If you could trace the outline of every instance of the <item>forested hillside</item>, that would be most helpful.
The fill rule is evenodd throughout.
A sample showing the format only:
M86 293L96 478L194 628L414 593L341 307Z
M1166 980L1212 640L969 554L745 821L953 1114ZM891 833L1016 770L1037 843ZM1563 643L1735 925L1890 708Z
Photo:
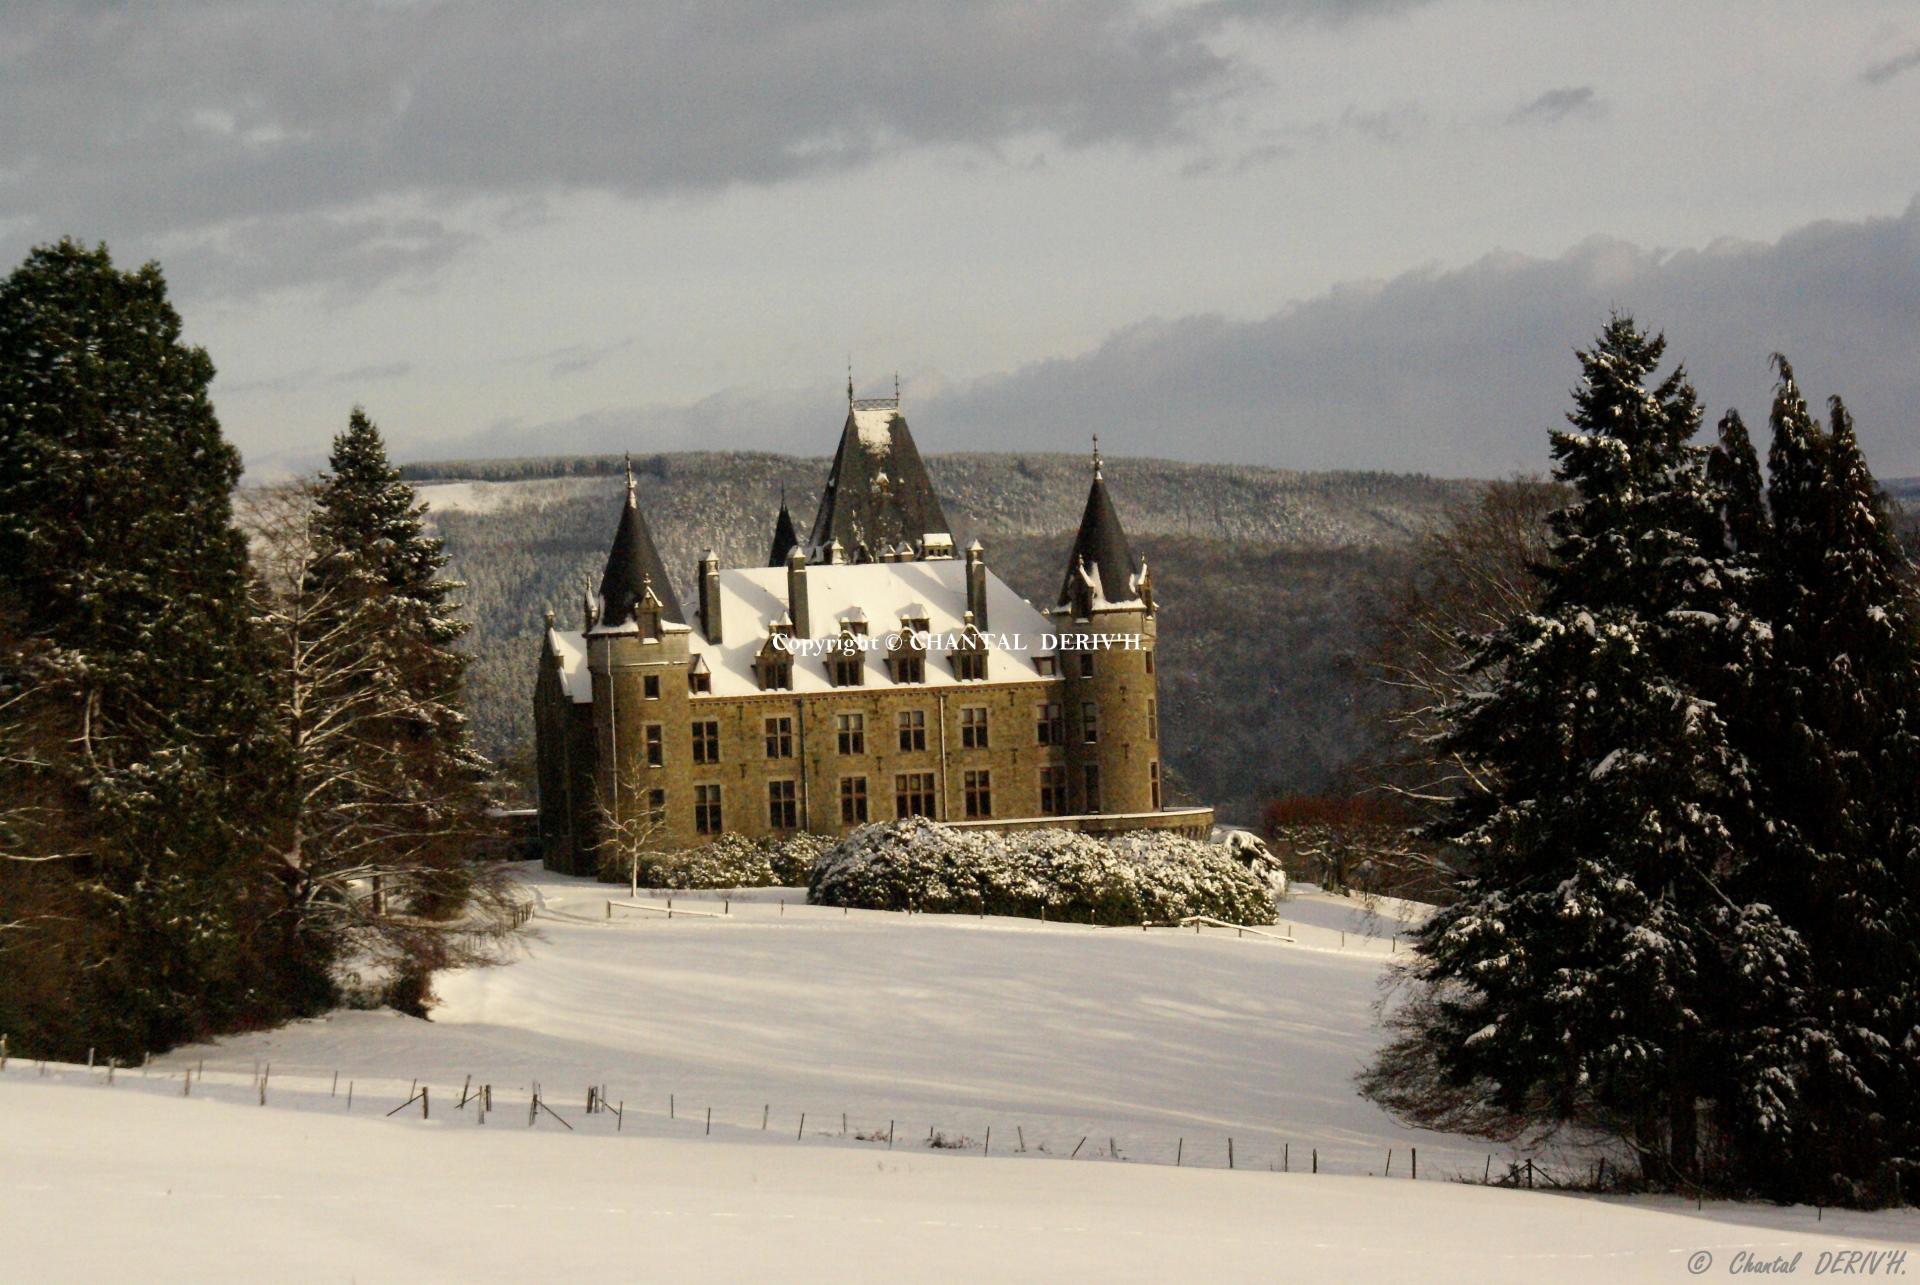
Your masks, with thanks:
M1238 820L1253 820L1259 802L1277 792L1319 789L1333 782L1359 746L1363 728L1342 660L1357 643L1372 591L1401 564L1404 544L1473 484L1376 473L1311 474L1249 467L1109 460L1106 473L1136 553L1150 558L1162 607L1163 744L1173 783ZM618 509L620 457L431 463L409 466L468 591L473 621L470 702L480 745L524 778L531 750L530 683L543 609L577 627L582 591L599 574ZM692 600L692 566L708 546L728 565L758 565L764 558L783 488L802 531L811 519L828 461L762 454L698 453L635 458L640 499L684 601ZM927 464L958 537L982 539L997 573L1035 602L1051 602L1085 495L1088 462L1080 456L971 454L931 457Z

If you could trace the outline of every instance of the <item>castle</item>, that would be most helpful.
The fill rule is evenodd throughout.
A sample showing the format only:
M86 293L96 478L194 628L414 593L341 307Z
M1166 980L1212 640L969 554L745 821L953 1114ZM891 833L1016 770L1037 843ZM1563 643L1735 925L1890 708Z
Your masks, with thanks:
M1154 827L1205 837L1212 809L1164 806L1155 671L1157 624L1153 585L1145 561L1134 564L1095 450L1089 493L1055 604L1037 610L990 571L978 540L959 551L895 398L854 400L849 386L849 411L810 536L802 542L783 501L766 566L722 570L711 551L698 562L693 613L684 611L636 500L632 474L598 592L588 593L579 632L558 629L549 611L535 688L540 843L546 865L567 873L592 874L607 834L643 823L649 848L688 849L728 831L754 839L796 832L838 833L869 822L920 815L956 824L1009 828L1056 826L1099 832Z

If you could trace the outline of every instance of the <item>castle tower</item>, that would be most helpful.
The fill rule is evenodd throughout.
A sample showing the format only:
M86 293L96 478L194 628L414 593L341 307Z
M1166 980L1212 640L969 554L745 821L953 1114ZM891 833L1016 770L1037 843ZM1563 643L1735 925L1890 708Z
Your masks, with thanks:
M625 501L597 596L597 617L585 635L595 723L596 797L593 820L594 843L606 841L610 823L632 833L656 813L668 821L657 835L658 847L689 846L692 838L684 804L689 785L690 749L688 742L690 631L636 498L633 475L629 465Z
M854 399L849 382L849 411L806 548L810 562L824 562L827 548L837 540L851 562L876 562L884 545L925 546L927 535L940 535L951 545L951 530L899 406L899 397Z
M1057 662L1065 679L1071 799L1076 812L1151 813L1163 807L1154 652L1157 624L1151 584L1143 561L1136 572L1119 518L1106 488L1096 438L1092 482L1056 605L1048 612L1049 622L1063 639Z

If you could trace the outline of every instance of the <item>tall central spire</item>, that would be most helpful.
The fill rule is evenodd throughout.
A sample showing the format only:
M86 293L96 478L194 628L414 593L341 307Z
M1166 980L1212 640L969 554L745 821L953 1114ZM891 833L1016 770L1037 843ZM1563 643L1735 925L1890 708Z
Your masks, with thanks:
M874 559L883 547L920 545L930 533L950 534L950 527L900 409L900 398L855 398L850 374L848 415L807 544L810 560L821 561L834 541L856 560Z

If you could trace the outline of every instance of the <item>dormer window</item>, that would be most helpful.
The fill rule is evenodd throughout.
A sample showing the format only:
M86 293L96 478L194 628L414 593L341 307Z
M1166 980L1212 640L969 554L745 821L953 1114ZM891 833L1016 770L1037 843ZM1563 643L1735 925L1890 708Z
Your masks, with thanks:
M955 676L958 681L984 681L986 677L986 657L984 652L957 652L952 660Z
M756 663L761 690L791 690L793 663L790 656L783 654L762 656Z
M830 682L837 687L862 686L864 679L864 667L861 655L857 652L850 654L835 654L828 658L828 673Z
M925 683L925 657L923 651L903 649L889 653L888 662L894 683L902 684L921 684Z

